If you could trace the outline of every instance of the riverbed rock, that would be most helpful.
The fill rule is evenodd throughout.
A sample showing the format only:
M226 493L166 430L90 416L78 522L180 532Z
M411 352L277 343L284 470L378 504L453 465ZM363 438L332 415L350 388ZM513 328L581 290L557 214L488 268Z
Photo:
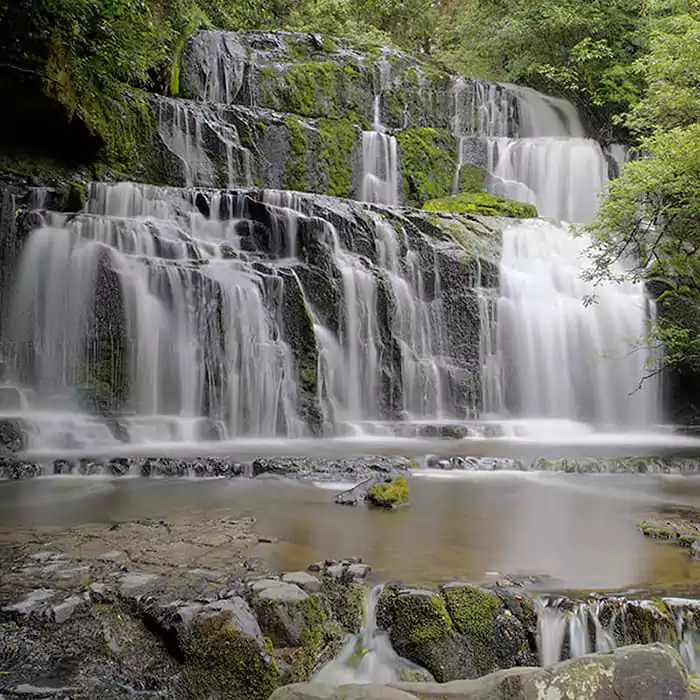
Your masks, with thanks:
M560 663L546 669L526 668L504 670L475 680L461 680L445 684L397 683L390 686L345 686L335 689L329 686L298 685L277 690L269 700L409 700L417 698L423 700L449 699L454 700L538 700L548 699L585 700L688 700L687 674L678 656L670 647L656 644L648 646L634 646L621 648L606 654L595 654Z

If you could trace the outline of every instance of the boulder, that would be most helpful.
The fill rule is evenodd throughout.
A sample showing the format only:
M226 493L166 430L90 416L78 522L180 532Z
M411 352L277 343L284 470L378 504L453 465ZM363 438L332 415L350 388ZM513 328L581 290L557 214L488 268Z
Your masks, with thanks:
M269 700L416 700L505 700L541 700L546 697L573 700L683 700L688 699L687 674L677 654L672 648L659 644L654 645L624 647L606 654L593 654L557 664L547 669L533 668L511 669L497 672L475 680L462 680L443 684L421 683L399 683L384 687L375 685L332 687L320 685L299 685L279 688Z

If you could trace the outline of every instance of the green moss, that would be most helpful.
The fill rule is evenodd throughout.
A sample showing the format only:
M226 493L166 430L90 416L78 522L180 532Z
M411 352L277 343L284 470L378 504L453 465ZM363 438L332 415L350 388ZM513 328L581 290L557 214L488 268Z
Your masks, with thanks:
M254 700L266 700L279 684L280 674L273 658L266 659L263 651L255 640L243 636L237 629L230 627L230 613L217 616L196 620L181 633L180 644L184 657L184 680L192 697L216 697L222 700L239 700L243 698Z
M429 211L435 211L449 213L468 213L487 216L500 216L516 218L533 218L537 216L537 210L533 205L503 198L483 193L462 193L458 195L443 197L425 202L423 209Z
M447 131L430 128L410 128L396 133L402 174L404 183L404 203L411 206L420 206L425 202L434 198L445 197L450 194L456 165L456 146L453 138Z
M676 540L678 537L678 530L670 524L666 525L663 524L658 521L645 521L639 524L640 531L646 536L654 539L667 540Z
M327 617L317 597L312 596L298 603L298 608L301 612L306 626L301 636L302 643L300 648L294 653L292 665L290 671L291 682L303 682L309 679L320 658L324 645L324 633Z
M484 192L485 187L486 173L484 170L472 164L467 163L462 166L459 173L459 191L462 193L467 192L471 193Z
M378 484L370 488L367 494L367 500L372 504L379 507L388 508L392 508L407 504L409 500L409 487L407 481L403 476L399 476L389 483Z
M332 615L345 632L356 634L360 632L363 622L365 594L365 590L362 584L342 582L330 576L323 576L321 593L330 607Z
M285 121L288 130L290 151L289 155L285 164L284 185L285 189L304 191L306 182L306 168L305 161L307 145L304 128L298 120L290 116L286 116Z
M356 135L356 131L351 122L338 120L324 119L319 119L317 125L322 137L318 157L320 162L319 167L326 172L326 183L323 189L324 194L341 197L347 197L351 188L353 175L352 164L352 153Z
M392 640L396 638L401 640L401 644L415 647L441 643L445 638L453 635L453 626L444 601L440 595L422 595L413 595L397 596L393 602L393 613Z
M334 62L330 61L319 63L308 61L293 64L284 74L285 86L281 96L282 106L285 111L306 116L339 116L337 108L338 67Z
M486 672L493 666L493 659L494 651L498 643L496 632L496 619L499 609L499 600L496 595L488 591L467 586L460 586L447 589L443 593L446 603L446 608L451 618L456 631L468 638L472 646L479 669Z

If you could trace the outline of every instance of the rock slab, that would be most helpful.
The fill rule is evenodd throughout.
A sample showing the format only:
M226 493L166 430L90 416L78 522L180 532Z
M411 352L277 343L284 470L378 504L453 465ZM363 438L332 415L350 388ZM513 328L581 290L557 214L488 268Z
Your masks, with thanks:
M444 684L414 683L400 683L389 686L370 685L333 687L316 684L300 684L279 688L269 700L417 700L514 700L540 700L553 698L571 700L684 700L688 698L687 674L676 652L667 645L654 645L625 647L606 654L593 654L557 664L546 669L536 668L516 668L494 673L476 680L456 681Z

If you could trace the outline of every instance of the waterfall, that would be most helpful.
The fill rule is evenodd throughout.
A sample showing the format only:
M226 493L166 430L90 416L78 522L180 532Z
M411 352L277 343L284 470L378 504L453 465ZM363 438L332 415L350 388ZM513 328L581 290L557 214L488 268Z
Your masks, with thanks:
M395 205L399 203L399 181L398 150L396 138L387 133L381 123L380 114L381 95L377 94L374 99L374 110L373 129L362 133L362 178L361 197L362 201Z
M338 656L319 670L313 679L313 683L321 683L336 686L351 684L386 684L398 682L407 677L414 677L418 674L428 675L423 669L397 655L391 646L387 633L378 631L376 618L379 599L384 587L380 584L371 589L365 601L364 624L360 634L349 636Z
M602 424L636 426L652 424L659 419L658 387L654 378L638 385L648 371L647 362L652 359L650 350L638 342L645 335L648 313L643 284L630 282L604 285L597 290L580 278L588 263L583 253L587 243L584 237L573 237L563 228L542 220L532 220L512 225L504 231L501 264L501 296L498 303L499 347L503 357L507 405L516 416L581 420ZM598 302L587 306L585 301L596 290L598 294Z
M689 670L696 671L700 666L696 644L699 637L694 615L697 611L697 601L673 598L664 598L657 601L639 601L608 597L604 598L594 598L564 607L562 599L540 599L536 601L538 619L537 628L538 647L541 666L549 666L564 658L576 658L593 652L604 653L629 643L628 639L635 639L639 643L672 643L678 648L684 663ZM676 639L672 639L674 630Z
M488 290L479 294L482 321L481 348L483 409L487 413L532 418L562 419L590 422L600 426L646 426L662 420L658 379L645 379L655 362L650 349L641 343L654 312L642 284L629 282L592 287L580 277L590 263L584 252L590 241L585 235L573 236L566 225L537 220L513 223L504 230L500 269L500 296L495 302ZM473 104L459 97L465 86L453 84L455 110L461 104L462 116L453 120L455 133L469 121L484 145L490 192L537 205L539 215L571 222L586 222L594 216L610 170L615 172L626 155L619 147L610 147L607 157L598 143L588 138L574 105L523 87L477 83L472 86ZM461 151L472 137L462 137ZM623 275L622 262L615 270ZM597 303L587 303L596 294ZM495 322L498 331L489 333Z

